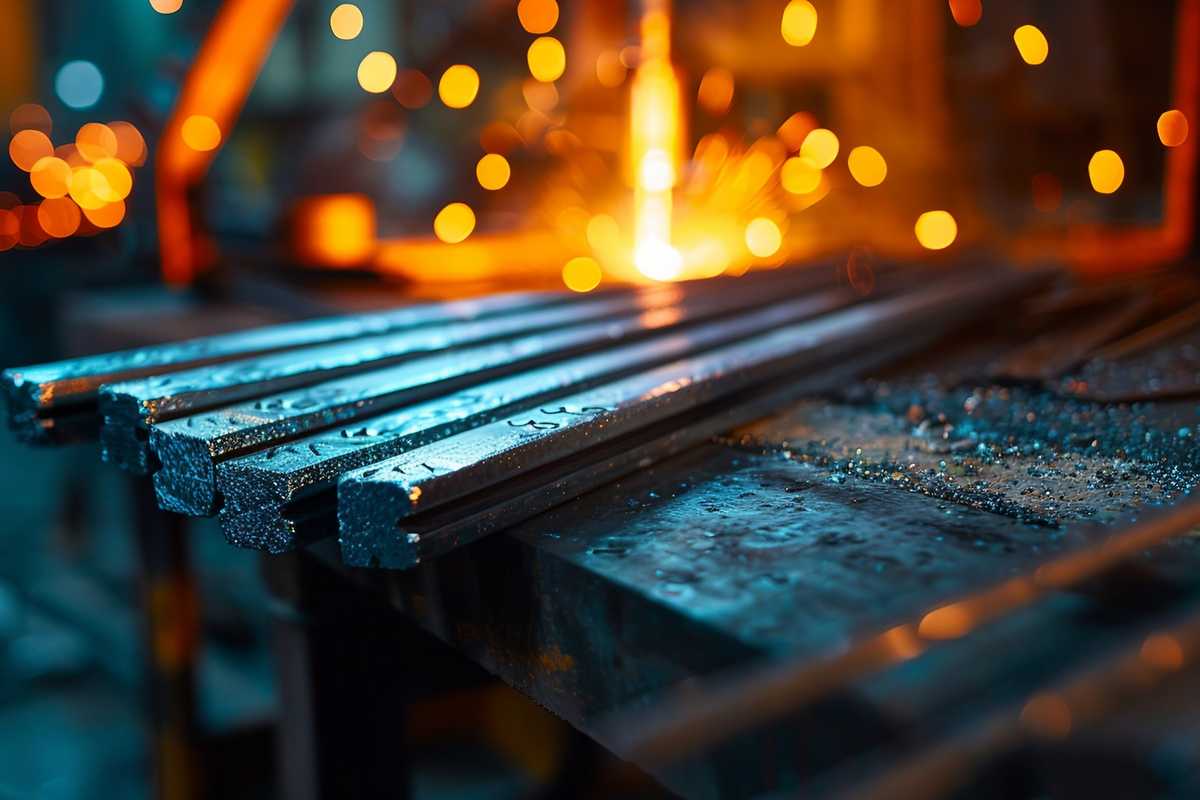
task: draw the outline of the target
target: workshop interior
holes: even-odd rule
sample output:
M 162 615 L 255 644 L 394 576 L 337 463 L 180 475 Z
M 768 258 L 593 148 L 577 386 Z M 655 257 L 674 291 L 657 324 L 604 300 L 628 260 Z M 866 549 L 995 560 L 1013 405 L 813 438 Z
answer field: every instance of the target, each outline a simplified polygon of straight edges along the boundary
M 71 800 L 622 798 L 1198 798 L 1200 794 L 1200 537 L 1200 292 L 1196 131 L 1200 118 L 1200 0 L 0 0 L 0 395 L 0 798 Z

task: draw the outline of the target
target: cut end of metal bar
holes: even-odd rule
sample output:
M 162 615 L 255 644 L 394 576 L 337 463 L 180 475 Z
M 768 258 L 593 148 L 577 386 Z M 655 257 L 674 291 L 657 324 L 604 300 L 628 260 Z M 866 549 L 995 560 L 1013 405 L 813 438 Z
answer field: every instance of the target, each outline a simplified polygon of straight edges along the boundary
M 134 397 L 111 390 L 118 387 L 104 387 L 101 392 L 100 403 L 103 422 L 100 432 L 101 456 L 103 461 L 114 464 L 126 471 L 138 475 L 150 475 L 154 464 L 154 459 L 149 446 L 149 432 L 143 416 L 141 405 Z
M 373 470 L 366 470 L 354 476 L 343 479 L 338 487 L 340 545 L 343 561 L 350 566 L 394 569 L 401 570 L 411 568 L 419 562 L 419 535 L 403 532 L 398 526 L 398 520 L 412 507 L 409 498 L 399 483 L 392 482 L 372 481 Z M 357 510 L 352 521 L 340 519 L 341 507 L 351 507 Z
M 218 477 L 218 488 L 236 484 L 236 491 L 220 492 L 220 497 L 223 501 L 218 518 L 227 541 L 234 546 L 278 554 L 294 550 L 299 542 L 294 521 L 283 512 L 291 494 L 286 475 L 255 464 L 242 464 L 231 462 L 222 465 Z
M 149 446 L 159 463 L 170 466 L 156 471 L 153 478 L 158 503 L 162 509 L 189 516 L 211 516 L 218 512 L 219 500 L 215 487 L 215 464 L 204 442 L 194 438 L 176 435 L 159 427 L 155 427 L 150 430 Z

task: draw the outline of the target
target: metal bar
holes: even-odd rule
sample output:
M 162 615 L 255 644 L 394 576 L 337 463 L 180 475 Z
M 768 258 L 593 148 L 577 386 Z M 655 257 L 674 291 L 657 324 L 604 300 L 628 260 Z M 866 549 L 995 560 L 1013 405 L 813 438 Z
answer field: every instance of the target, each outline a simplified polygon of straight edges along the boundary
M 836 290 L 777 305 L 747 314 L 492 381 L 389 414 L 220 464 L 216 471 L 222 502 L 220 515 L 223 531 L 233 544 L 279 553 L 320 535 L 332 535 L 336 530 L 336 479 L 343 473 L 495 420 L 547 398 L 728 343 L 850 304 L 853 294 Z
M 23 437 L 37 442 L 48 439 L 38 421 L 46 415 L 95 405 L 100 385 L 230 361 L 251 356 L 449 322 L 469 321 L 546 306 L 566 300 L 570 295 L 554 292 L 524 292 L 442 303 L 417 305 L 381 312 L 309 320 L 220 335 L 5 370 L 0 377 L 0 387 L 8 400 L 10 428 Z
M 1169 628 L 1139 638 L 1134 646 L 1119 649 L 1100 664 L 1077 670 L 1072 676 L 1028 698 L 1026 702 L 991 715 L 949 741 L 936 743 L 903 760 L 903 764 L 836 792 L 839 797 L 876 800 L 946 797 L 959 788 L 971 771 L 985 761 L 1030 739 L 1063 736 L 1160 687 L 1165 680 L 1187 667 L 1195 668 L 1200 652 L 1200 614 L 1193 613 Z M 810 796 L 798 792 L 795 798 Z
M 215 468 L 218 463 L 250 452 L 275 446 L 333 426 L 368 417 L 496 377 L 668 329 L 739 311 L 748 312 L 778 297 L 777 287 L 764 286 L 726 295 L 684 299 L 680 304 L 641 314 L 535 334 L 473 348 L 407 361 L 400 365 L 358 375 L 154 425 L 150 432 L 150 445 L 162 467 L 154 475 L 160 503 L 169 510 L 192 515 L 210 515 L 216 512 Z M 778 324 L 797 320 L 796 314 L 813 315 L 852 303 L 858 296 L 847 288 L 793 302 L 788 312 L 772 315 Z M 761 328 L 759 311 L 746 315 L 748 324 Z
M 1030 572 L 1000 582 L 888 628 L 861 637 L 841 649 L 818 656 L 803 656 L 758 668 L 717 682 L 702 697 L 693 690 L 686 697 L 666 702 L 653 711 L 611 723 L 617 742 L 616 752 L 641 764 L 665 764 L 731 739 L 742 732 L 766 724 L 856 680 L 914 657 L 939 641 L 958 638 L 996 618 L 1030 604 L 1050 592 L 1067 589 L 1097 575 L 1147 549 L 1187 533 L 1200 524 L 1200 501 L 1192 500 L 1132 526 L 1097 545 L 1056 557 Z
M 646 427 L 789 372 L 817 367 L 865 348 L 876 347 L 916 325 L 951 326 L 1043 284 L 1044 273 L 953 279 L 909 296 L 863 305 L 809 322 L 783 327 L 773 333 L 562 398 L 539 408 L 462 433 L 342 477 L 338 490 L 339 521 L 343 558 L 349 565 L 406 568 L 425 558 L 476 538 L 463 532 L 422 534 L 409 530 L 403 519 L 457 502 L 471 494 L 545 466 L 570 453 Z
M 628 295 L 549 307 L 477 321 L 439 325 L 306 348 L 102 386 L 99 405 L 105 421 L 101 431 L 102 457 L 136 474 L 146 474 L 150 467 L 147 429 L 150 424 L 263 395 L 275 393 L 390 364 L 429 353 L 567 325 L 645 309 L 658 308 L 676 301 L 682 291 L 669 287 Z
M 148 425 L 253 398 L 310 385 L 353 373 L 383 367 L 419 356 L 505 338 L 669 306 L 688 296 L 716 296 L 728 292 L 755 294 L 771 288 L 785 293 L 829 281 L 835 276 L 820 270 L 800 270 L 764 275 L 742 283 L 728 279 L 705 285 L 701 282 L 610 293 L 605 296 L 473 322 L 454 323 L 291 351 L 220 365 L 102 387 L 101 408 L 106 422 L 100 433 L 103 458 L 136 473 L 146 474 L 152 465 L 148 442 Z

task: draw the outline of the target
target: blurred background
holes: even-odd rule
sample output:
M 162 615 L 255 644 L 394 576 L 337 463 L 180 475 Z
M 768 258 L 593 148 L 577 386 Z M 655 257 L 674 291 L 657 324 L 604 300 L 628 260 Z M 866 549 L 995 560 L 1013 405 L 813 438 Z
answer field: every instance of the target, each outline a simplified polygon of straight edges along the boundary
M 1103 0 L 561 0 L 357 0 L 0 0 L 0 116 L 7 145 L 0 180 L 0 367 L 311 316 L 501 289 L 545 287 L 584 292 L 619 283 L 734 275 L 827 256 L 948 262 L 982 252 L 1020 263 L 1060 262 L 1090 275 L 1160 269 L 1194 253 L 1196 116 L 1198 3 Z M 0 797 L 137 798 L 151 795 L 135 526 L 136 494 L 116 470 L 98 469 L 90 445 L 65 454 L 22 450 L 4 433 L 0 456 Z M 208 520 L 189 539 L 203 608 L 197 703 L 214 790 L 225 796 L 271 796 L 275 693 L 266 601 L 253 554 L 231 550 Z M 549 777 L 571 738 L 561 722 L 481 678 L 406 729 L 431 754 L 416 771 L 419 796 L 501 796 Z M 495 727 L 524 728 L 528 750 L 504 751 Z

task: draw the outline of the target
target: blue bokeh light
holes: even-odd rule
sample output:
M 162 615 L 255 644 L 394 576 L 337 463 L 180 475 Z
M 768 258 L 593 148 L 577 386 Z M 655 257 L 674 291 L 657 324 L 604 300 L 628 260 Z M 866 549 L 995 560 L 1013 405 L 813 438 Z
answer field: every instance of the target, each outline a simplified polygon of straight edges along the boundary
M 55 91 L 64 104 L 75 109 L 84 109 L 92 107 L 99 101 L 104 89 L 104 79 L 98 67 L 89 61 L 78 60 L 65 63 L 59 70 L 55 79 Z

